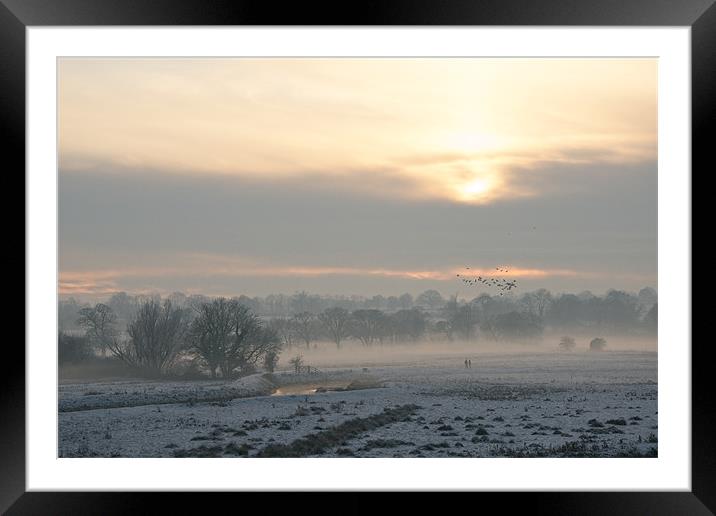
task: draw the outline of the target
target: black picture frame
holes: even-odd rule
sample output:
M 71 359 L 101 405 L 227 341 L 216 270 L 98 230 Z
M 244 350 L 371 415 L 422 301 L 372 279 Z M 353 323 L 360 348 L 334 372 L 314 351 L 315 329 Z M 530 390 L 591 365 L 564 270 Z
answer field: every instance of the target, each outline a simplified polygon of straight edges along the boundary
M 713 155 L 710 134 L 715 133 L 716 115 L 713 96 L 716 91 L 716 7 L 713 0 L 421 0 L 342 2 L 313 1 L 309 3 L 285 2 L 279 5 L 253 0 L 155 0 L 143 2 L 127 0 L 0 0 L 0 139 L 4 144 L 5 181 L 20 177 L 19 170 L 25 170 L 25 29 L 30 26 L 177 25 L 455 25 L 691 26 L 692 122 L 692 170 L 706 174 Z M 528 506 L 532 514 L 712 514 L 716 509 L 716 474 L 715 406 L 708 379 L 712 368 L 707 351 L 712 344 L 707 339 L 692 346 L 692 492 L 480 493 L 462 495 L 497 501 L 503 511 Z M 189 496 L 183 493 L 25 493 L 25 355 L 22 347 L 5 345 L 2 353 L 17 366 L 5 369 L 0 377 L 0 510 L 9 514 L 118 514 L 147 512 L 150 501 L 161 499 L 162 511 L 207 509 L 206 494 Z M 351 495 L 351 502 L 342 502 L 341 512 L 365 513 L 376 509 L 371 494 Z M 232 504 L 235 496 L 242 497 L 241 506 L 248 507 L 260 494 L 212 494 Z M 276 510 L 284 497 L 271 493 L 271 511 Z M 17 252 L 5 262 L 13 271 L 20 256 Z M 422 494 L 412 495 L 410 505 L 424 503 Z M 290 507 L 300 510 L 304 503 L 292 501 Z M 12 219 L 7 202 L 7 221 Z M 25 192 L 24 180 L 20 188 Z

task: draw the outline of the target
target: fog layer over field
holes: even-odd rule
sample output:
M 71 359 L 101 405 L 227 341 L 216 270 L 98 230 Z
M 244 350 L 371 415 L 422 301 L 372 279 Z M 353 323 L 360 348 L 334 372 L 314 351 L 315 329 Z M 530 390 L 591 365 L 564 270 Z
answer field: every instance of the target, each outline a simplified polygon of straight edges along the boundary
M 310 348 L 297 346 L 283 352 L 287 359 L 298 354 L 302 355 L 306 363 L 319 367 L 368 367 L 372 366 L 409 365 L 417 363 L 428 363 L 432 360 L 447 360 L 446 355 L 459 364 L 465 359 L 479 360 L 489 356 L 500 356 L 507 360 L 517 361 L 524 360 L 524 356 L 551 354 L 559 351 L 560 334 L 546 335 L 542 341 L 529 343 L 480 341 L 418 342 L 395 344 L 384 346 L 366 347 L 354 342 L 347 343 L 338 350 L 334 343 L 324 342 L 312 343 Z M 615 336 L 608 340 L 609 351 L 657 352 L 657 339 L 648 337 Z M 576 337 L 577 347 L 573 354 L 587 361 L 596 359 L 594 353 L 588 353 L 590 337 Z
M 444 299 L 434 290 L 414 300 L 401 296 L 405 308 L 380 304 L 380 300 L 344 300 L 313 298 L 299 292 L 284 305 L 250 298 L 146 297 L 117 296 L 96 305 L 62 304 L 61 317 L 76 310 L 74 327 L 60 332 L 59 455 L 63 457 L 110 456 L 139 457 L 490 457 L 650 457 L 658 454 L 656 300 L 647 290 L 639 296 L 612 290 L 603 297 L 563 295 L 555 297 L 545 291 L 529 293 L 516 300 L 485 295 L 473 300 Z

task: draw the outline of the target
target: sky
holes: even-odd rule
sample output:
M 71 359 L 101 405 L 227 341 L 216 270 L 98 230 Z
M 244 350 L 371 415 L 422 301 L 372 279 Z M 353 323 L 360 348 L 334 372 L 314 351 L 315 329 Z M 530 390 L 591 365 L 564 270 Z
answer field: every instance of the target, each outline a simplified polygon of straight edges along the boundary
M 570 292 L 657 287 L 657 65 L 656 59 L 325 58 L 108 59 L 62 58 L 58 62 L 59 294 L 87 298 L 107 296 L 116 291 L 256 296 L 299 291 L 335 295 L 416 294 L 428 289 L 469 298 L 491 290 L 463 284 L 456 275 L 476 274 L 517 280 L 516 294 L 538 288 Z

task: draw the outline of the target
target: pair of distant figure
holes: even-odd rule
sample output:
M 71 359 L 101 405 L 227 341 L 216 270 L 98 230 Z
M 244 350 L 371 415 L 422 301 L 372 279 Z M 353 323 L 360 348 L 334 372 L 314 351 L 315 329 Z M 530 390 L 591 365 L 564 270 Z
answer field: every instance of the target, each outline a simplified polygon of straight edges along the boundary
M 471 368 L 471 361 L 470 359 L 466 359 L 464 362 L 465 368 Z

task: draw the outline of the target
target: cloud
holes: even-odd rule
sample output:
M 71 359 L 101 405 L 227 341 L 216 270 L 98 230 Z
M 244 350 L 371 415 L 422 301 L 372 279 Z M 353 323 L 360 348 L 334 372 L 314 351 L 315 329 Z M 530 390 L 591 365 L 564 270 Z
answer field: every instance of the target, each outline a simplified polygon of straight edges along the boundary
M 165 175 L 120 169 L 112 173 L 59 173 L 59 225 L 60 263 L 62 270 L 102 266 L 143 266 L 175 254 L 199 253 L 253 256 L 271 260 L 283 256 L 298 265 L 347 266 L 419 270 L 430 270 L 467 259 L 497 264 L 516 261 L 522 266 L 544 268 L 590 268 L 597 262 L 623 268 L 632 263 L 656 263 L 656 164 L 624 166 L 588 166 L 564 164 L 557 167 L 531 170 L 520 175 L 526 189 L 541 186 L 546 196 L 507 200 L 489 205 L 458 204 L 442 200 L 397 200 L 385 197 L 358 195 L 344 184 L 309 180 L 280 183 L 232 177 L 208 177 Z M 372 189 L 390 188 L 390 181 L 382 183 L 378 173 Z
M 393 159 L 390 163 L 380 167 L 293 171 L 285 174 L 262 174 L 252 171 L 238 170 L 225 174 L 212 174 L 204 170 L 177 170 L 128 166 L 124 163 L 68 157 L 61 165 L 61 176 L 94 174 L 98 175 L 127 177 L 153 175 L 159 180 L 171 183 L 174 179 L 197 178 L 210 182 L 238 180 L 243 184 L 289 191 L 302 191 L 308 184 L 313 192 L 344 192 L 352 196 L 402 201 L 442 201 L 472 204 L 487 204 L 524 198 L 570 194 L 575 184 L 590 184 L 599 178 L 591 177 L 598 167 L 603 171 L 596 175 L 620 174 L 622 181 L 636 165 L 656 165 L 646 158 L 654 154 L 655 150 L 646 145 L 626 152 L 614 147 L 607 151 L 586 147 L 546 150 L 530 153 L 427 154 Z M 484 187 L 476 191 L 473 186 L 477 183 Z
M 640 275 L 656 279 L 656 77 L 656 60 L 484 59 L 62 59 L 59 64 L 59 262 L 65 290 L 132 288 L 283 291 L 300 288 L 336 291 L 412 289 L 447 284 L 445 278 L 464 262 L 487 269 L 505 263 L 534 274 L 523 279 L 544 286 L 571 285 L 576 291 L 615 279 L 634 282 Z M 221 263 L 217 257 L 248 257 L 246 263 Z M 193 262 L 186 257 L 201 255 L 207 259 Z M 574 276 L 554 271 L 578 271 Z
M 516 172 L 562 164 L 629 164 L 656 160 L 656 60 L 540 59 L 104 59 L 62 59 L 60 63 L 60 169 L 101 172 L 106 167 L 180 174 L 239 176 L 244 179 L 285 183 L 310 180 L 314 185 L 341 185 L 357 193 L 401 199 L 436 199 L 481 204 L 542 194 L 540 188 L 525 189 Z M 476 181 L 485 186 L 475 190 Z
M 471 267 L 469 271 L 459 267 L 437 270 L 409 270 L 363 267 L 328 266 L 306 266 L 286 264 L 270 264 L 241 257 L 221 255 L 189 254 L 173 258 L 171 265 L 87 270 L 64 270 L 60 272 L 59 290 L 61 295 L 96 294 L 105 294 L 129 288 L 132 280 L 140 279 L 147 285 L 157 284 L 157 280 L 164 278 L 183 278 L 184 282 L 202 281 L 207 278 L 225 280 L 233 278 L 297 278 L 344 277 L 359 280 L 366 277 L 377 278 L 440 282 L 454 282 L 457 275 L 518 279 L 543 278 L 580 275 L 576 270 L 558 270 L 526 269 L 507 265 L 508 272 L 499 271 L 492 267 Z M 153 289 L 144 287 L 143 291 L 151 291 Z

